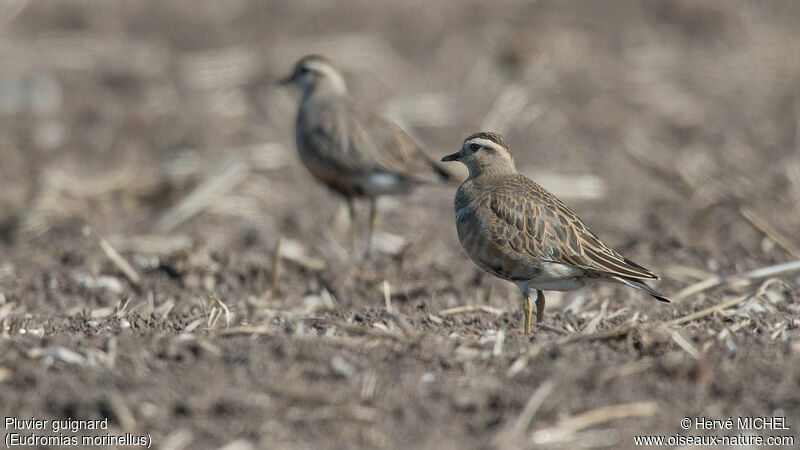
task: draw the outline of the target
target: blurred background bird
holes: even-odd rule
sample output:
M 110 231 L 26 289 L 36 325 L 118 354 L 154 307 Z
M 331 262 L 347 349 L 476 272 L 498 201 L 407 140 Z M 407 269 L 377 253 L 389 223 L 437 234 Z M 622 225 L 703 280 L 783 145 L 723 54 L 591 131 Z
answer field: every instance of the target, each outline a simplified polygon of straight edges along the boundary
M 314 177 L 346 200 L 351 223 L 351 250 L 355 250 L 356 232 L 354 198 L 366 198 L 370 206 L 370 230 L 365 256 L 369 255 L 374 245 L 374 238 L 378 223 L 377 198 L 382 195 L 407 194 L 415 186 L 422 183 L 455 182 L 454 176 L 426 154 L 418 144 L 396 124 L 374 112 L 354 104 L 349 97 L 343 76 L 326 57 L 318 55 L 310 55 L 300 59 L 295 65 L 292 74 L 280 83 L 299 87 L 301 95 L 296 124 L 296 147 L 301 160 Z

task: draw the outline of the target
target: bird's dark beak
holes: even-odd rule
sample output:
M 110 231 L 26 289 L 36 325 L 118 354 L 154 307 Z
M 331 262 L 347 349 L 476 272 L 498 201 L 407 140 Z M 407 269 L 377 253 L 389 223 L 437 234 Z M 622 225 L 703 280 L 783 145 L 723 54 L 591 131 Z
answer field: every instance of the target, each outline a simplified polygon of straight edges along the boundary
M 445 156 L 441 159 L 441 162 L 445 162 L 458 161 L 460 158 L 460 151 L 455 153 Z
M 289 76 L 284 78 L 277 81 L 277 84 L 281 86 L 286 86 L 294 83 L 294 73 Z

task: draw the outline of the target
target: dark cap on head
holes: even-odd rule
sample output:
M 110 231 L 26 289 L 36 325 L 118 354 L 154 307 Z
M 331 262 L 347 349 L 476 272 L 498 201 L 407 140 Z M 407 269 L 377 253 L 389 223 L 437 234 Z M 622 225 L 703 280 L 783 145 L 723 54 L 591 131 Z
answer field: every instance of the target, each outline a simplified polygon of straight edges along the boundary
M 329 59 L 324 56 L 317 54 L 310 54 L 301 58 L 297 63 L 299 65 L 306 63 L 312 63 L 317 62 L 326 64 L 333 65 Z
M 491 132 L 479 132 L 469 136 L 464 140 L 466 141 L 477 138 L 485 139 L 493 142 L 503 147 L 509 151 L 509 153 L 511 152 L 510 148 L 503 136 L 497 133 Z
M 292 73 L 286 78 L 279 81 L 279 84 L 285 85 L 297 83 L 308 74 L 311 73 L 316 76 L 327 73 L 328 76 L 331 76 L 331 71 L 326 70 L 326 66 L 331 68 L 335 76 L 338 72 L 333 64 L 324 56 L 316 54 L 310 54 L 299 59 L 295 64 Z M 341 84 L 344 84 L 342 79 Z

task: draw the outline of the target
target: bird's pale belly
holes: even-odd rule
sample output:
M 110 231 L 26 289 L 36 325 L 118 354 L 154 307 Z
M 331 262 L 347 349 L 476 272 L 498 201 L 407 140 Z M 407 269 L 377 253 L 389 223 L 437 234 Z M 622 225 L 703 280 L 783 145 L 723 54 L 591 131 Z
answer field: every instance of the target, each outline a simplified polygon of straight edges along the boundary
M 330 188 L 346 196 L 369 196 L 405 194 L 409 192 L 410 186 L 407 180 L 393 173 L 379 172 L 367 173 L 346 171 L 333 166 L 318 155 L 313 149 L 299 147 L 298 153 L 302 162 L 308 170 L 316 179 L 325 184 Z
M 586 277 L 586 273 L 584 270 L 558 263 L 548 262 L 544 262 L 542 269 L 537 275 L 527 281 L 528 287 L 534 289 L 563 291 L 579 289 L 586 285 L 594 282 L 594 280 Z

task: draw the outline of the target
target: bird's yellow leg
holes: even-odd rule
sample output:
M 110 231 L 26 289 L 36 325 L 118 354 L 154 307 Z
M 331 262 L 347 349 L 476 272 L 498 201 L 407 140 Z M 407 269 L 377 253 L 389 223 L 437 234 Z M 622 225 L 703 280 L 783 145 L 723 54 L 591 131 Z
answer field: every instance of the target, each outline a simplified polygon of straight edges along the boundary
M 531 333 L 531 319 L 533 311 L 533 302 L 529 295 L 528 296 L 526 292 L 525 297 L 525 321 L 524 326 L 525 334 L 527 335 Z
M 531 332 L 531 319 L 533 308 L 533 302 L 530 297 L 527 285 L 524 281 L 516 284 L 520 290 L 522 296 L 521 301 L 522 307 L 524 311 L 524 333 L 528 336 Z
M 536 309 L 536 314 L 537 322 L 542 322 L 543 313 L 545 306 L 545 298 L 542 290 L 537 290 Z
M 375 236 L 378 226 L 377 198 L 370 198 L 370 225 L 369 236 L 365 257 L 369 256 L 374 246 Z
M 356 216 L 355 211 L 354 200 L 350 197 L 346 198 L 350 222 L 350 247 L 351 255 L 355 254 L 356 239 L 357 235 L 356 224 Z

